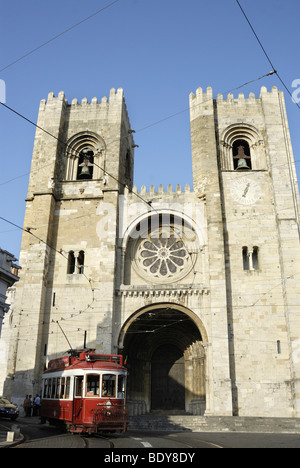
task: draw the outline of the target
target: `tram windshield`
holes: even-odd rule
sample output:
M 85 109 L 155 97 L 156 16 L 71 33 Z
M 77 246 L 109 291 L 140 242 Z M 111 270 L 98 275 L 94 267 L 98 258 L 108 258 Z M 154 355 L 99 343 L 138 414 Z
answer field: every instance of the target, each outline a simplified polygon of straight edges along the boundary
M 87 374 L 86 392 L 86 396 L 99 396 L 99 386 L 100 378 L 99 374 L 89 374 L 88 376 Z
M 102 375 L 102 385 L 101 382 L 101 376 L 98 374 L 88 374 L 86 378 L 86 397 L 100 397 L 100 387 L 101 389 L 101 397 L 106 398 L 104 397 L 114 398 L 125 399 L 125 375 L 105 374 Z

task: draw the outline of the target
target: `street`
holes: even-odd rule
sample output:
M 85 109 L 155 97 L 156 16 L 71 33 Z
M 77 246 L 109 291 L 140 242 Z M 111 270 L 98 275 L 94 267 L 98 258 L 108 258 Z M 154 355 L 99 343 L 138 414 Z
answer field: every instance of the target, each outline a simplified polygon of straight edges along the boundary
M 106 462 L 122 462 L 118 450 L 122 453 L 126 451 L 129 457 L 131 448 L 135 452 L 144 449 L 144 454 L 153 453 L 159 453 L 158 457 L 166 456 L 171 453 L 177 454 L 183 461 L 193 463 L 195 459 L 191 456 L 198 451 L 192 449 L 213 448 L 300 448 L 300 434 L 257 434 L 235 433 L 199 433 L 187 432 L 175 433 L 153 432 L 143 433 L 130 431 L 126 434 L 117 434 L 101 436 L 84 437 L 63 432 L 47 424 L 41 425 L 38 418 L 19 418 L 15 423 L 5 419 L 0 421 L 1 432 L 5 429 L 10 430 L 13 425 L 17 425 L 24 437 L 22 443 L 12 448 L 20 449 L 25 448 L 101 448 L 107 457 Z M 152 462 L 168 461 L 153 458 Z M 166 450 L 165 454 L 160 450 Z M 187 456 L 192 457 L 184 460 Z

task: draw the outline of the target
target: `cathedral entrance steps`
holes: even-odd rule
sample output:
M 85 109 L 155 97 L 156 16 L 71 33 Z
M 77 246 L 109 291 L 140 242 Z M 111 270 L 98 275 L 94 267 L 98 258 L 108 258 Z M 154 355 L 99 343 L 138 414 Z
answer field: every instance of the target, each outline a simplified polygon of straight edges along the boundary
M 130 430 L 137 431 L 146 431 L 181 432 L 185 431 L 194 432 L 227 432 L 272 433 L 300 433 L 300 418 L 272 418 L 250 417 L 219 417 L 213 416 L 209 417 L 184 414 L 150 414 L 132 417 L 130 421 Z

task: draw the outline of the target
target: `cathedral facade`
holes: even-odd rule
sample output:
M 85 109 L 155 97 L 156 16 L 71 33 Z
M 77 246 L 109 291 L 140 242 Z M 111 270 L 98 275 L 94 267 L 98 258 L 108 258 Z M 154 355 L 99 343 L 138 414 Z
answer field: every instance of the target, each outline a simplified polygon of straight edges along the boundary
M 190 98 L 190 112 L 194 187 L 143 187 L 139 192 L 133 184 L 134 152 L 135 144 L 122 89 L 110 91 L 109 98 L 67 102 L 63 92 L 56 97 L 51 93 L 40 105 L 27 199 L 20 262 L 22 267 L 8 326 L 4 330 L 6 362 L 2 377 L 3 393 L 22 403 L 25 394 L 40 392 L 42 374 L 48 360 L 64 355 L 69 348 L 93 348 L 102 353 L 122 354 L 126 357 L 129 375 L 127 394 L 129 408 L 132 414 L 141 414 L 157 410 L 185 411 L 197 415 L 300 417 L 300 290 L 299 195 L 283 94 L 274 87 L 269 93 L 265 87 L 257 98 L 254 94 L 213 98 L 212 89 L 199 89 Z

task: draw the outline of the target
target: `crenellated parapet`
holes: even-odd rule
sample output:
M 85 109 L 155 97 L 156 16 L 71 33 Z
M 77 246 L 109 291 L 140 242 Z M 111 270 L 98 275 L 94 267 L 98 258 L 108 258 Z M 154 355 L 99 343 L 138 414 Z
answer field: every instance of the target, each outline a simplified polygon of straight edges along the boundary
M 170 184 L 169 184 L 166 189 L 162 184 L 160 184 L 157 191 L 154 185 L 151 185 L 148 189 L 144 184 L 139 191 L 135 185 L 133 188 L 131 193 L 126 187 L 125 192 L 125 194 L 132 193 L 142 195 L 152 194 L 153 195 L 170 194 L 174 194 L 189 193 L 193 192 L 191 189 L 189 184 L 186 184 L 184 188 L 182 188 L 180 184 L 176 184 L 176 189 L 174 190 L 172 185 Z
M 71 105 L 74 106 L 101 105 L 105 106 L 109 104 L 113 104 L 117 102 L 123 102 L 124 98 L 124 93 L 122 88 L 117 89 L 111 88 L 109 96 L 109 100 L 105 95 L 99 103 L 97 96 L 92 98 L 90 103 L 86 97 L 82 98 L 80 103 L 76 97 L 71 101 Z M 60 91 L 57 97 L 54 94 L 54 92 L 49 92 L 47 100 L 45 99 L 41 100 L 41 105 L 45 105 L 57 101 L 63 101 L 67 104 L 69 104 L 65 96 L 64 91 Z
M 206 92 L 200 87 L 197 89 L 196 94 L 192 93 L 190 95 L 190 100 L 191 118 L 193 119 L 200 115 L 204 115 L 213 110 L 213 103 L 216 102 L 218 107 L 222 106 L 226 107 L 231 106 L 239 107 L 260 105 L 262 100 L 278 99 L 278 90 L 275 85 L 269 93 L 267 89 L 264 85 L 258 98 L 252 91 L 247 99 L 244 93 L 239 93 L 237 98 L 233 93 L 228 93 L 227 98 L 222 94 L 218 94 L 216 98 L 213 97 L 213 91 L 211 87 L 207 88 Z

